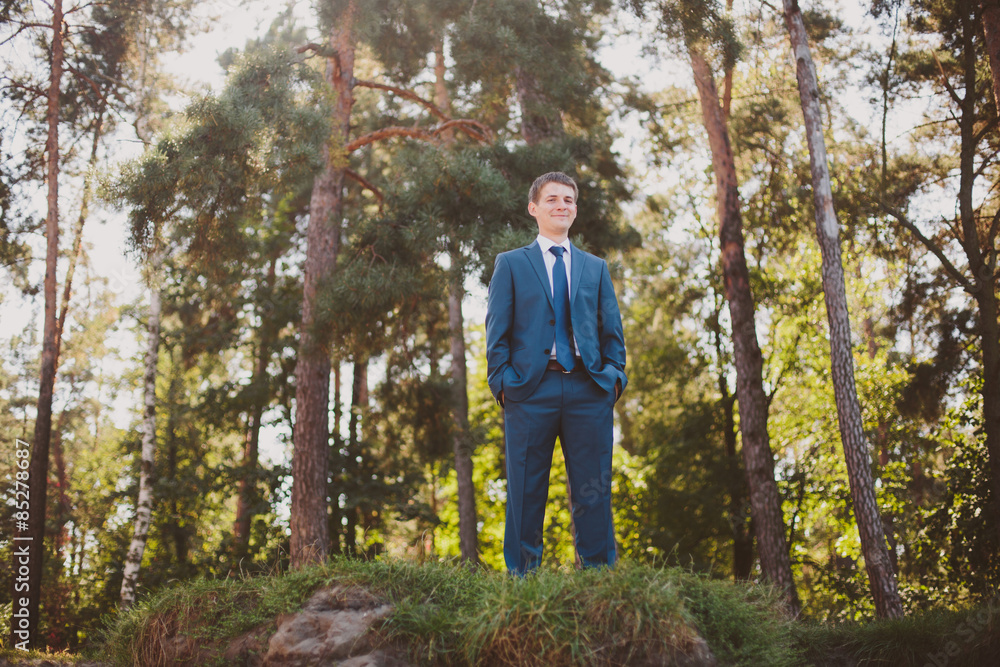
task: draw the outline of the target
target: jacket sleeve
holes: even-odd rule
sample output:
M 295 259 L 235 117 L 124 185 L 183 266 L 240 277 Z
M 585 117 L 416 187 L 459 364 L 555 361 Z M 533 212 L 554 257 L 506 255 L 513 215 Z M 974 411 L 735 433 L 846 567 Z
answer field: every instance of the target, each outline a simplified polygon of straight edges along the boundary
M 512 275 L 507 259 L 503 253 L 496 257 L 494 273 L 489 285 L 486 317 L 485 321 L 487 344 L 487 361 L 488 383 L 493 396 L 499 402 L 499 396 L 503 388 L 503 376 L 506 369 L 510 364 L 510 338 L 514 314 L 514 291 Z
M 626 353 L 622 323 L 619 306 L 606 262 L 602 262 L 602 273 L 599 291 L 598 331 L 599 337 L 601 358 L 604 368 L 611 367 L 619 380 L 623 392 L 627 384 L 627 377 L 625 373 Z

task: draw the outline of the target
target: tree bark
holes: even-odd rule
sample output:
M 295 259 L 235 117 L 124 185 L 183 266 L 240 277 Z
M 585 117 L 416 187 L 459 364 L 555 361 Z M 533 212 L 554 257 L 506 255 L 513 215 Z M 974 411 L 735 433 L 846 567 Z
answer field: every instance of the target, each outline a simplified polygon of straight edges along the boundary
M 72 286 L 76 268 L 82 249 L 82 234 L 89 211 L 89 204 L 93 191 L 93 175 L 98 165 L 98 150 L 103 132 L 103 120 L 104 110 L 102 105 L 94 124 L 89 162 L 89 169 L 86 175 L 81 199 L 80 212 L 74 227 L 72 251 L 69 256 L 69 262 L 65 276 L 56 329 L 56 369 L 58 369 L 62 338 L 72 293 Z
M 961 100 L 960 129 L 961 144 L 960 157 L 959 208 L 961 233 L 960 240 L 972 277 L 972 295 L 977 304 L 982 366 L 983 427 L 990 468 L 992 499 L 990 510 L 994 532 L 1000 534 L 1000 328 L 997 295 L 995 237 L 989 236 L 994 230 L 981 234 L 973 201 L 976 175 L 976 129 L 977 115 L 975 27 L 971 3 L 962 3 L 958 11 L 962 22 L 964 96 Z M 997 2 L 989 0 L 983 2 L 983 21 L 995 86 L 998 72 L 993 62 L 993 51 L 996 37 Z
M 855 384 L 849 315 L 839 236 L 839 226 L 833 206 L 832 191 L 822 126 L 817 77 L 809 49 L 807 34 L 797 0 L 784 0 L 785 18 L 793 52 L 810 156 L 818 239 L 821 250 L 823 287 L 830 331 L 831 367 L 840 433 L 846 461 L 855 517 L 859 530 L 861 545 L 877 615 L 881 618 L 896 618 L 904 615 L 883 527 L 872 476 L 872 458 L 863 427 L 863 422 Z
M 256 362 L 251 384 L 252 400 L 245 439 L 234 528 L 234 550 L 238 560 L 245 557 L 249 554 L 249 541 L 251 525 L 258 496 L 256 473 L 258 468 L 259 440 L 262 418 L 267 402 L 267 368 L 271 354 L 271 342 L 270 327 L 264 320 L 266 313 L 261 311 L 261 321 Z M 271 299 L 275 280 L 278 252 L 271 256 L 264 284 L 264 299 Z
M 449 248 L 450 266 L 448 302 L 452 390 L 451 406 L 453 429 L 452 441 L 458 490 L 459 532 L 461 561 L 474 564 L 478 562 L 478 521 L 473 477 L 472 440 L 469 424 L 469 415 L 466 347 L 464 337 L 464 319 L 462 309 L 464 294 L 464 264 L 458 244 L 452 241 Z M 435 46 L 435 104 L 447 117 L 451 117 L 451 103 L 445 80 L 444 38 L 438 37 Z M 446 134 L 442 133 L 442 144 L 448 148 L 454 145 L 454 133 L 450 131 Z
M 774 477 L 774 463 L 767 430 L 767 402 L 762 379 L 762 356 L 757 340 L 754 318 L 754 304 L 744 250 L 744 241 L 734 156 L 711 69 L 697 45 L 689 44 L 688 49 L 701 106 L 704 125 L 708 134 L 716 183 L 725 297 L 728 303 L 732 327 L 743 455 L 750 495 L 752 514 L 763 575 L 783 593 L 788 611 L 795 616 L 800 612 L 800 605 L 794 585 L 785 535 L 781 500 Z
M 462 260 L 457 247 L 453 247 L 449 297 L 449 319 L 452 387 L 453 445 L 458 492 L 460 552 L 462 561 L 474 564 L 478 562 L 478 535 L 475 490 L 473 479 L 472 447 L 468 413 L 469 409 L 467 389 L 466 349 L 464 337 L 464 320 L 462 310 L 464 291 L 462 283 L 463 273 L 459 267 Z
M 1000 0 L 980 0 L 982 23 L 992 78 L 992 87 L 996 108 L 1000 110 Z
M 159 353 L 161 308 L 160 279 L 162 272 L 163 250 L 157 247 L 153 252 L 148 270 L 148 280 L 150 295 L 150 305 L 147 326 L 147 345 L 144 364 L 144 416 L 143 420 L 139 486 L 133 534 L 123 569 L 123 579 L 120 591 L 120 607 L 124 610 L 132 606 L 136 599 L 136 589 L 152 516 L 153 482 L 156 442 L 156 382 Z
M 291 566 L 295 568 L 322 561 L 326 556 L 329 542 L 327 508 L 328 476 L 330 357 L 326 343 L 317 336 L 315 311 L 320 288 L 336 270 L 343 213 L 343 188 L 348 155 L 343 149 L 348 139 L 353 101 L 355 1 L 350 0 L 331 33 L 329 45 L 335 55 L 327 60 L 326 79 L 336 96 L 333 112 L 332 134 L 323 151 L 325 167 L 314 181 L 309 211 L 299 352 L 296 367 L 296 410 L 293 440 L 291 509 L 290 514 L 291 548 Z
M 16 523 L 17 533 L 12 561 L 12 572 L 21 572 L 23 549 L 27 549 L 27 595 L 13 595 L 12 613 L 16 614 L 22 607 L 20 603 L 26 597 L 28 618 L 26 643 L 16 632 L 18 621 L 12 617 L 12 646 L 41 647 L 38 631 L 39 610 L 42 593 L 42 574 L 46 511 L 47 480 L 52 422 L 52 406 L 57 360 L 57 320 L 56 313 L 58 244 L 59 236 L 58 181 L 60 169 L 59 130 L 61 84 L 64 62 L 63 17 L 62 0 L 52 0 L 52 43 L 47 108 L 46 176 L 47 181 L 46 252 L 46 268 L 44 282 L 44 310 L 43 343 L 40 367 L 40 378 L 33 443 L 28 472 L 29 507 L 27 521 Z
M 562 120 L 554 106 L 544 92 L 540 90 L 537 80 L 531 72 L 520 67 L 514 66 L 516 92 L 521 115 L 522 135 L 528 145 L 533 146 L 545 140 L 563 135 L 563 127 Z

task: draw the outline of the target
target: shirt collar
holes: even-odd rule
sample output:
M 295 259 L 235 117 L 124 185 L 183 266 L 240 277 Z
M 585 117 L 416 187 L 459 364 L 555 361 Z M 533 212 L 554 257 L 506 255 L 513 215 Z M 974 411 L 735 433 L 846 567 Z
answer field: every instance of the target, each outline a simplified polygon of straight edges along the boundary
M 568 238 L 561 243 L 558 244 L 543 235 L 539 234 L 537 237 L 537 241 L 543 254 L 549 251 L 550 248 L 556 245 L 563 247 L 568 254 L 572 248 Z

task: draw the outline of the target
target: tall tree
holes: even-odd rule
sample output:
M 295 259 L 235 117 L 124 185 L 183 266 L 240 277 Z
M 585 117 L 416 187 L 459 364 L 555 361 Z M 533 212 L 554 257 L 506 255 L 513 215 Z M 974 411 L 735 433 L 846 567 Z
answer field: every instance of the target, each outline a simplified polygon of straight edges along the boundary
M 139 486 L 132 537 L 123 567 L 123 578 L 119 596 L 121 608 L 126 609 L 134 604 L 139 575 L 152 518 L 154 472 L 156 441 L 156 382 L 159 356 L 162 307 L 160 288 L 166 249 L 161 229 L 153 231 L 153 249 L 144 268 L 145 283 L 149 293 L 149 309 L 147 315 L 147 339 L 144 359 L 142 440 L 140 454 Z M 154 111 L 158 94 L 157 67 L 159 63 L 159 49 L 177 47 L 182 37 L 183 25 L 175 21 L 190 10 L 191 0 L 145 0 L 128 6 L 120 13 L 121 31 L 129 35 L 124 41 L 128 44 L 133 85 L 130 98 L 136 134 L 145 147 L 151 146 L 153 137 Z
M 17 635 L 18 621 L 12 620 L 12 645 L 34 647 L 39 646 L 38 627 L 39 606 L 42 593 L 42 576 L 46 515 L 46 501 L 52 419 L 52 405 L 58 354 L 57 343 L 57 265 L 59 250 L 59 176 L 61 168 L 59 134 L 65 51 L 65 26 L 62 0 L 54 0 L 51 6 L 49 75 L 46 117 L 46 157 L 47 209 L 45 227 L 46 245 L 43 335 L 39 386 L 32 451 L 28 473 L 29 508 L 27 522 L 17 524 L 17 539 L 23 540 L 23 548 L 14 553 L 28 552 L 27 596 L 14 596 L 13 619 L 21 617 L 22 600 L 27 600 L 28 627 L 26 637 Z M 19 554 L 13 566 L 16 572 L 21 563 Z
M 296 369 L 296 413 L 292 467 L 293 481 L 290 519 L 292 565 L 296 567 L 323 560 L 328 548 L 326 495 L 329 440 L 329 388 L 330 366 L 329 340 L 317 331 L 317 308 L 322 286 L 329 283 L 337 268 L 344 212 L 343 188 L 346 176 L 360 177 L 349 169 L 348 161 L 351 153 L 378 141 L 394 137 L 406 137 L 434 141 L 444 132 L 454 129 L 463 131 L 478 140 L 485 140 L 489 133 L 485 127 L 475 121 L 452 119 L 434 105 L 409 90 L 379 82 L 356 80 L 354 73 L 355 53 L 359 39 L 358 28 L 374 20 L 378 24 L 383 18 L 369 6 L 359 7 L 355 0 L 348 0 L 323 9 L 324 22 L 332 28 L 326 46 L 310 45 L 305 47 L 327 56 L 326 81 L 334 97 L 331 113 L 331 134 L 323 149 L 324 168 L 315 179 L 309 213 L 300 334 L 300 348 Z M 350 137 L 354 91 L 357 86 L 385 90 L 429 109 L 442 122 L 431 128 L 381 127 L 354 139 Z
M 462 561 L 478 563 L 478 532 L 472 457 L 472 439 L 470 430 L 465 333 L 465 322 L 462 309 L 465 292 L 464 282 L 465 276 L 460 240 L 456 239 L 449 243 L 450 269 L 448 296 L 448 315 L 450 338 L 452 393 L 452 410 L 454 427 L 453 448 L 458 485 L 460 550 Z M 447 69 L 445 61 L 445 41 L 442 34 L 436 41 L 434 50 L 435 100 L 438 107 L 448 116 L 452 115 L 451 101 L 445 76 Z M 443 144 L 447 149 L 455 145 L 454 133 L 450 131 L 442 135 Z
M 978 3 L 967 0 L 949 3 L 920 0 L 908 4 L 912 28 L 919 33 L 939 36 L 940 48 L 910 48 L 900 72 L 910 85 L 925 86 L 935 93 L 936 102 L 929 112 L 940 117 L 924 135 L 922 145 L 935 156 L 935 163 L 926 163 L 911 155 L 896 158 L 905 176 L 885 184 L 886 191 L 872 195 L 883 211 L 934 256 L 951 285 L 961 287 L 975 307 L 980 367 L 979 391 L 982 403 L 982 426 L 990 473 L 991 500 L 989 504 L 994 544 L 1000 539 L 1000 321 L 996 246 L 1000 228 L 1000 204 L 984 182 L 993 182 L 997 170 L 995 130 L 997 110 L 981 63 L 987 58 Z M 957 199 L 957 211 L 927 220 L 914 205 L 920 197 L 940 189 Z M 916 173 L 910 165 L 915 161 L 924 167 Z
M 852 494 L 853 508 L 858 527 L 872 594 L 879 618 L 895 618 L 903 615 L 893 564 L 888 550 L 871 471 L 871 455 L 864 431 L 861 410 L 856 390 L 849 315 L 839 236 L 839 225 L 833 205 L 833 197 L 820 109 L 820 95 L 815 67 L 812 60 L 805 26 L 797 0 L 784 0 L 784 16 L 791 43 L 810 155 L 817 235 L 822 255 L 823 286 L 830 332 L 831 368 L 841 436 Z
M 781 501 L 774 475 L 774 459 L 767 430 L 768 402 L 763 386 L 763 359 L 757 339 L 754 317 L 755 309 L 744 250 L 744 240 L 735 161 L 724 113 L 706 51 L 714 43 L 722 45 L 723 61 L 733 60 L 738 51 L 729 23 L 720 14 L 717 3 L 681 2 L 660 4 L 661 26 L 666 33 L 682 41 L 690 61 L 700 102 L 704 127 L 708 135 L 716 184 L 716 200 L 722 261 L 724 290 L 730 313 L 744 464 L 748 482 L 757 545 L 764 576 L 783 592 L 789 611 L 794 615 L 799 612 L 800 606 L 793 579 L 785 533 Z M 636 2 L 632 6 L 640 12 L 644 3 Z

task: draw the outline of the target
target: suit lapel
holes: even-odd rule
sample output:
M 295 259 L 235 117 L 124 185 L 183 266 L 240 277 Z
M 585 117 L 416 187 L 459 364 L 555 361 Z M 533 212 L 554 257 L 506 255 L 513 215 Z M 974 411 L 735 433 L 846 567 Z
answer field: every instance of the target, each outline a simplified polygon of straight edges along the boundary
M 584 266 L 587 258 L 585 253 L 584 253 L 571 243 L 571 274 L 570 301 L 571 305 L 575 300 L 579 287 L 581 283 Z
M 525 248 L 526 255 L 540 282 L 542 289 L 548 300 L 550 307 L 554 307 L 552 299 L 552 292 L 541 249 L 537 240 Z

